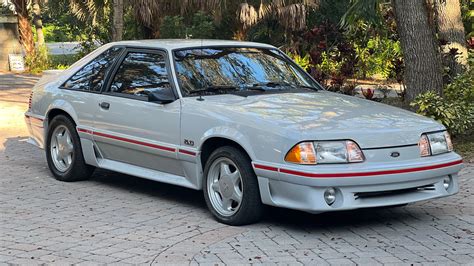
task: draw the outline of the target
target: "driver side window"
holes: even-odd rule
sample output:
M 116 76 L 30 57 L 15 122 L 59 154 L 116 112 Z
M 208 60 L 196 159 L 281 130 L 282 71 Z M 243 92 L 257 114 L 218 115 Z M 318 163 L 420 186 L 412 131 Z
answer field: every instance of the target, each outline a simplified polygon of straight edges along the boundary
M 162 54 L 135 52 L 129 52 L 124 59 L 117 72 L 110 87 L 109 92 L 124 94 L 146 99 L 150 93 L 172 94 L 172 89 L 169 82 L 165 59 Z

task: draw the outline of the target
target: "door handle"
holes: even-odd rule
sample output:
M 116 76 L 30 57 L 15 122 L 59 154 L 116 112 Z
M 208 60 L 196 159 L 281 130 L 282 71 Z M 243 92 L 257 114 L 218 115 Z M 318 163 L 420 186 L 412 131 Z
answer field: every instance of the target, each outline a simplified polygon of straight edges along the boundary
M 110 104 L 106 102 L 103 102 L 99 103 L 100 108 L 107 110 L 109 109 L 110 105 Z

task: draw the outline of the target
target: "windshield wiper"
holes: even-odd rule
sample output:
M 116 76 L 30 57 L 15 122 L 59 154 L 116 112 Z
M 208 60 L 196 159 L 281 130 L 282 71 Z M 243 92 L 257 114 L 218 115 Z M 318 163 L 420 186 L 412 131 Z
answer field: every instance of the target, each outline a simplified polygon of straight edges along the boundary
M 210 85 L 212 86 L 208 86 L 202 89 L 194 90 L 189 92 L 190 95 L 195 94 L 201 95 L 206 92 L 215 93 L 219 92 L 220 91 L 236 91 L 240 90 L 235 86 L 223 85 Z
M 189 92 L 190 95 L 194 94 L 201 95 L 206 92 L 212 93 L 216 93 L 220 91 L 226 92 L 228 91 L 233 92 L 237 92 L 245 90 L 266 91 L 265 89 L 259 86 L 250 86 L 242 87 L 242 89 L 236 86 L 230 85 L 212 85 L 202 89 L 196 90 Z
M 318 91 L 322 89 L 315 87 L 306 85 L 298 84 L 299 85 L 295 85 L 301 88 L 304 88 Z
M 315 87 L 301 84 L 293 84 L 286 82 L 266 82 L 262 83 L 256 83 L 252 85 L 255 86 L 262 86 L 271 87 L 286 86 L 294 88 L 302 88 L 314 90 L 318 91 L 319 89 Z
M 267 87 L 271 87 L 286 86 L 294 87 L 295 86 L 291 84 L 286 82 L 277 82 L 269 81 L 271 82 L 255 83 L 254 82 L 253 87 L 263 87 L 263 86 Z

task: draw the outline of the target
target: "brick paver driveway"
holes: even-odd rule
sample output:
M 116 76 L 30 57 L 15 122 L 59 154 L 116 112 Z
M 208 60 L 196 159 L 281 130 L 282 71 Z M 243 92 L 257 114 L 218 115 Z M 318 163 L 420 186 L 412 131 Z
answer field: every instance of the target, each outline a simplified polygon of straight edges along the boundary
M 472 263 L 474 259 L 474 165 L 469 165 L 463 170 L 461 178 L 461 192 L 454 197 L 410 205 L 400 208 L 363 210 L 315 215 L 280 209 L 270 209 L 265 219 L 259 224 L 241 227 L 231 227 L 216 223 L 208 212 L 200 192 L 110 172 L 98 171 L 90 181 L 65 183 L 54 180 L 47 168 L 44 152 L 26 143 L 26 131 L 23 124 L 23 114 L 31 85 L 36 81 L 35 77 L 0 74 L 0 262 L 19 263 L 123 263 L 226 264 L 267 263 L 292 264 L 321 264 L 430 263 L 445 264 Z

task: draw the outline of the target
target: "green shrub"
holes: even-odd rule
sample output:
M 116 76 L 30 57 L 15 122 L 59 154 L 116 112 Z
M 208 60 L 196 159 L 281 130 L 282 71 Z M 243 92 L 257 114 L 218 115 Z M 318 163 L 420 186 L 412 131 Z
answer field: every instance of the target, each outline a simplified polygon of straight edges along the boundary
M 193 17 L 191 27 L 188 31 L 189 31 L 193 38 L 213 38 L 214 36 L 215 26 L 212 17 L 207 15 L 203 12 L 199 11 L 199 12 L 195 13 Z
M 35 74 L 40 73 L 45 70 L 52 69 L 66 69 L 77 60 L 77 54 L 59 55 L 50 55 L 48 51 L 46 46 L 41 46 L 35 50 L 34 56 L 27 56 L 25 59 L 26 66 L 28 67 L 28 71 Z
M 39 73 L 46 69 L 50 68 L 51 63 L 49 57 L 48 51 L 46 46 L 43 45 L 35 49 L 35 52 L 33 56 L 28 56 L 25 58 L 25 62 L 28 69 L 31 73 Z
M 93 51 L 98 48 L 98 43 L 97 43 L 91 38 L 83 40 L 79 44 L 79 51 L 77 55 L 77 58 L 81 58 L 85 56 Z
M 444 97 L 451 99 L 458 99 L 463 101 L 467 104 L 474 103 L 474 55 L 471 54 L 469 61 L 469 69 L 465 72 L 455 77 L 453 81 L 444 89 Z
M 288 52 L 287 55 L 297 64 L 302 68 L 305 70 L 309 70 L 307 69 L 313 65 L 310 63 L 310 59 L 311 59 L 309 54 L 307 54 L 303 57 L 296 53 L 294 53 Z
M 444 89 L 444 93 L 443 97 L 434 92 L 431 91 L 417 96 L 411 105 L 415 107 L 418 113 L 432 118 L 442 123 L 453 134 L 467 134 L 474 130 L 474 69 L 473 58 L 471 54 L 470 63 L 470 69 L 458 76 L 449 84 Z
M 184 23 L 184 18 L 181 16 L 165 16 L 165 17 L 162 24 L 160 28 L 160 37 L 163 38 L 185 38 L 186 36 L 186 27 Z
M 402 58 L 401 49 L 399 41 L 395 41 L 387 38 L 376 36 L 377 37 L 370 38 L 365 45 L 354 44 L 357 62 L 356 67 L 356 75 L 360 78 L 365 78 L 378 75 L 384 78 L 394 77 L 395 75 L 396 61 Z
M 200 11 L 200 12 L 195 13 L 191 20 L 186 23 L 185 18 L 181 16 L 166 16 L 160 28 L 160 38 L 185 38 L 189 37 L 196 38 L 210 38 L 214 37 L 215 27 L 214 23 L 211 17 Z
M 417 108 L 417 113 L 435 119 L 441 123 L 453 134 L 463 134 L 470 131 L 474 124 L 474 108 L 473 104 L 465 104 L 465 102 L 460 100 L 443 98 L 433 91 L 431 91 L 418 95 L 410 105 Z
M 326 73 L 332 76 L 338 75 L 340 73 L 341 67 L 343 64 L 343 59 L 342 61 L 338 60 L 338 53 L 337 49 L 329 52 L 323 52 L 321 55 L 321 63 L 316 65 L 316 68 L 321 71 L 321 72 Z

